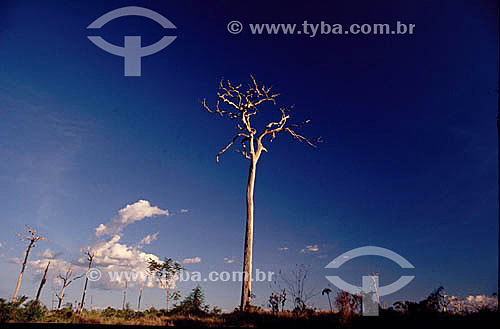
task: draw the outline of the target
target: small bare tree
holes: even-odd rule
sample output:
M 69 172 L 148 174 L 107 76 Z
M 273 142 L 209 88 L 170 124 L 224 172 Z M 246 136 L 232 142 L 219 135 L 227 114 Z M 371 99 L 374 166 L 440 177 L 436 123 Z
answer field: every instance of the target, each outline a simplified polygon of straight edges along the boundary
M 32 248 L 34 248 L 38 242 L 42 240 L 46 240 L 45 238 L 37 234 L 36 230 L 29 226 L 27 226 L 28 231 L 29 235 L 24 234 L 20 233 L 16 234 L 22 242 L 28 242 L 28 246 L 25 252 L 25 257 L 22 266 L 21 271 L 19 275 L 15 291 L 12 297 L 12 301 L 15 301 L 20 288 L 21 283 L 26 266 L 29 254 Z
M 128 280 L 125 280 L 125 285 L 124 289 L 123 294 L 122 309 L 125 310 L 126 308 L 127 303 L 126 302 L 126 297 L 128 286 Z
M 140 287 L 139 291 L 138 302 L 137 311 L 140 311 L 141 305 L 141 301 L 143 292 L 144 284 L 145 286 L 145 281 L 143 281 Z
M 83 277 L 85 275 L 83 274 L 74 277 L 71 268 L 69 268 L 65 274 L 60 274 L 59 273 L 58 278 L 62 280 L 62 284 L 61 291 L 58 295 L 56 292 L 56 296 L 58 299 L 58 304 L 57 309 L 58 311 L 61 307 L 62 302 L 65 294 L 65 289 L 73 282 Z
M 241 85 L 232 85 L 229 80 L 221 80 L 217 94 L 217 100 L 215 108 L 210 108 L 203 98 L 202 103 L 204 109 L 211 113 L 226 117 L 237 122 L 236 128 L 238 132 L 232 139 L 216 156 L 216 161 L 219 162 L 219 157 L 237 142 L 242 148 L 235 151 L 241 153 L 250 163 L 246 194 L 246 204 L 247 208 L 246 219 L 246 230 L 244 248 L 244 263 L 243 267 L 244 279 L 242 283 L 241 306 L 242 311 L 246 310 L 251 302 L 252 291 L 251 290 L 253 238 L 254 204 L 254 189 L 257 164 L 262 152 L 268 151 L 264 145 L 265 140 L 272 142 L 279 133 L 287 133 L 300 142 L 304 142 L 315 148 L 314 142 L 299 134 L 295 130 L 307 124 L 310 120 L 297 124 L 290 123 L 290 114 L 291 108 L 280 108 L 281 119 L 277 121 L 270 121 L 259 133 L 252 125 L 252 118 L 259 113 L 259 107 L 267 102 L 275 105 L 278 93 L 271 92 L 271 88 L 258 83 L 251 75 L 251 83 L 244 90 Z
M 294 307 L 293 311 L 298 312 L 303 312 L 307 309 L 312 298 L 319 294 L 319 293 L 315 287 L 310 287 L 308 283 L 310 271 L 310 267 L 303 264 L 297 264 L 294 269 L 288 271 L 280 270 L 279 275 L 291 297 L 293 298 Z
M 95 254 L 89 249 L 85 251 L 85 254 L 89 263 L 88 268 L 86 275 L 85 283 L 82 298 L 82 302 L 81 300 L 79 311 L 81 313 L 83 311 L 85 299 L 87 288 L 89 276 L 90 271 Z

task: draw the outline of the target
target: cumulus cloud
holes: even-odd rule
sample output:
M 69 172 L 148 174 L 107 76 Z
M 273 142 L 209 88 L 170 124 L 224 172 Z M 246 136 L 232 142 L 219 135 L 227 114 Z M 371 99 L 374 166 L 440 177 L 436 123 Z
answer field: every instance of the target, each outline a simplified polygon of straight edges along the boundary
M 112 289 L 124 287 L 128 275 L 129 280 L 128 285 L 130 287 L 137 283 L 145 283 L 147 287 L 153 287 L 157 285 L 155 280 L 151 280 L 148 276 L 148 262 L 150 259 L 160 262 L 160 258 L 156 255 L 144 252 L 140 249 L 158 239 L 159 232 L 147 235 L 136 245 L 131 246 L 121 242 L 121 237 L 123 229 L 130 224 L 141 221 L 146 218 L 163 215 L 164 216 L 170 216 L 169 211 L 151 205 L 149 201 L 145 200 L 140 200 L 136 202 L 128 205 L 118 211 L 118 215 L 105 224 L 100 224 L 96 229 L 96 236 L 101 238 L 88 248 L 94 253 L 93 266 L 100 270 L 102 274 L 101 279 L 92 283 L 95 287 L 103 289 Z M 87 259 L 83 254 L 82 248 L 82 257 L 77 260 L 76 265 L 84 267 L 87 263 Z M 103 239 L 102 236 L 108 236 L 111 238 Z
M 286 251 L 290 248 L 286 247 L 282 247 L 277 249 L 280 251 Z
M 301 250 L 302 253 L 317 252 L 319 251 L 319 247 L 316 243 L 316 245 L 309 245 L 302 249 Z
M 146 200 L 140 200 L 132 204 L 126 206 L 123 209 L 119 210 L 118 216 L 114 217 L 111 221 L 106 224 L 100 224 L 96 229 L 96 236 L 111 235 L 119 234 L 126 226 L 135 222 L 140 221 L 146 218 L 162 215 L 168 216 L 170 211 L 161 209 L 156 206 L 151 206 L 150 202 Z
M 133 279 L 127 283 L 129 287 L 133 287 L 135 284 L 144 282 L 146 287 L 154 287 L 157 281 L 149 280 L 146 274 L 148 273 L 148 260 L 151 259 L 160 262 L 160 258 L 156 255 L 144 252 L 140 250 L 140 246 L 129 246 L 120 242 L 121 236 L 116 234 L 109 240 L 100 240 L 96 242 L 89 248 L 94 255 L 93 266 L 101 271 L 101 279 L 92 283 L 94 287 L 105 289 L 114 289 L 123 288 L 128 277 Z M 79 266 L 84 266 L 87 262 L 86 256 L 82 256 L 78 261 Z
M 70 261 L 58 258 L 62 253 L 56 253 L 49 248 L 37 255 L 41 258 L 29 263 L 35 272 L 35 280 L 39 281 L 49 261 L 50 265 L 47 277 L 59 285 L 60 283 L 56 275 L 65 273 L 70 267 L 75 274 L 87 273 L 88 261 L 83 252 L 88 249 L 94 254 L 92 268 L 101 271 L 100 280 L 89 282 L 90 287 L 104 290 L 117 289 L 122 289 L 128 279 L 129 288 L 143 284 L 147 287 L 159 287 L 159 283 L 148 274 L 148 261 L 151 259 L 160 263 L 160 259 L 157 255 L 141 251 L 142 246 L 150 244 L 158 238 L 159 232 L 147 235 L 136 245 L 127 245 L 121 241 L 121 235 L 124 228 L 128 225 L 150 217 L 162 215 L 168 216 L 170 212 L 151 205 L 149 201 L 140 200 L 119 210 L 118 215 L 105 224 L 100 224 L 96 229 L 96 235 L 101 238 L 90 246 L 81 249 L 81 257 Z M 11 258 L 6 261 L 17 263 L 21 263 L 20 258 Z M 200 262 L 201 258 L 195 257 L 193 262 Z M 175 281 L 170 285 L 175 286 Z M 102 236 L 110 236 L 105 238 Z
M 55 255 L 50 249 L 43 252 L 40 259 L 28 262 L 30 266 L 35 272 L 34 281 L 39 281 L 49 261 L 50 263 L 48 274 L 48 280 L 52 280 L 55 285 L 59 286 L 61 282 L 57 277 L 60 274 L 64 274 L 70 267 L 75 275 L 87 273 L 88 263 L 87 257 L 83 253 L 84 250 L 89 249 L 94 255 L 92 268 L 100 271 L 101 275 L 99 280 L 89 282 L 90 287 L 104 290 L 121 289 L 125 286 L 125 282 L 128 278 L 128 287 L 132 287 L 144 283 L 146 287 L 158 287 L 158 282 L 148 277 L 148 260 L 152 259 L 159 262 L 160 258 L 154 254 L 146 253 L 140 250 L 140 246 L 128 246 L 120 241 L 120 235 L 114 235 L 110 240 L 98 240 L 91 246 L 87 248 L 82 248 L 82 256 L 72 262 L 62 259 L 54 258 Z M 11 259 L 11 262 L 20 263 L 19 259 Z
M 193 258 L 185 258 L 183 261 L 184 264 L 190 264 L 199 263 L 201 262 L 201 258 L 199 257 L 195 257 Z
M 232 257 L 228 258 L 230 257 L 224 257 L 224 259 L 225 263 L 230 264 L 234 262 L 235 260 L 233 255 Z
M 61 281 L 57 276 L 60 274 L 64 274 L 70 268 L 72 268 L 74 274 L 81 274 L 86 272 L 86 268 L 82 266 L 74 266 L 69 262 L 63 259 L 51 258 L 47 258 L 43 257 L 36 260 L 29 261 L 29 265 L 35 272 L 33 280 L 37 282 L 41 279 L 43 273 L 49 261 L 50 262 L 49 269 L 47 273 L 47 279 L 53 283 L 54 285 L 59 286 Z
M 149 235 L 148 235 L 145 237 L 139 242 L 139 246 L 142 247 L 142 246 L 151 244 L 153 241 L 157 240 L 159 233 L 160 232 L 156 232 L 156 233 Z

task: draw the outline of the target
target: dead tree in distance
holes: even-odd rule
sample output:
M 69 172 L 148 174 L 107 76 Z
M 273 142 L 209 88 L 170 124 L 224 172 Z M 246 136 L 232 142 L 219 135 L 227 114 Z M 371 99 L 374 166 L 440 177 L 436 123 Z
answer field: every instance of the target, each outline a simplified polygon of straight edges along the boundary
M 36 246 L 37 242 L 42 240 L 46 240 L 45 238 L 37 234 L 36 230 L 29 226 L 27 226 L 29 233 L 29 235 L 24 234 L 20 233 L 16 234 L 22 242 L 29 241 L 28 246 L 25 252 L 25 257 L 22 266 L 21 271 L 19 275 L 15 291 L 12 297 L 13 302 L 17 297 L 23 276 L 26 266 L 29 254 L 32 248 Z
M 57 309 L 58 311 L 61 307 L 62 302 L 65 294 L 65 290 L 70 284 L 76 280 L 77 280 L 84 276 L 84 274 L 77 276 L 72 277 L 72 271 L 70 267 L 65 274 L 60 274 L 59 273 L 58 278 L 62 280 L 62 284 L 61 291 L 58 295 L 56 292 L 56 296 L 58 299 L 58 305 Z
M 39 288 L 36 295 L 35 303 L 37 303 L 39 302 L 39 298 L 41 293 L 41 291 L 46 282 L 46 276 L 50 265 L 50 261 L 49 261 L 45 269 L 42 279 L 40 283 Z
M 87 250 L 86 249 L 85 254 L 89 263 L 88 268 L 86 275 L 86 279 L 85 281 L 84 288 L 82 296 L 82 300 L 80 306 L 79 312 L 80 314 L 83 310 L 84 304 L 87 288 L 88 283 L 89 275 L 94 257 L 95 255 L 91 250 Z
M 141 301 L 143 292 L 144 284 L 145 282 L 143 281 L 140 287 L 138 299 L 138 304 L 137 311 L 140 311 L 141 305 Z
M 204 109 L 211 113 L 227 117 L 237 123 L 236 128 L 238 132 L 232 139 L 216 156 L 216 161 L 219 162 L 219 157 L 237 142 L 242 148 L 235 151 L 241 154 L 250 162 L 246 194 L 246 204 L 247 208 L 246 219 L 246 230 L 244 246 L 244 257 L 242 290 L 240 307 L 242 311 L 247 310 L 251 302 L 252 290 L 251 291 L 254 210 L 254 189 L 257 164 L 262 152 L 268 151 L 264 145 L 265 141 L 272 142 L 279 133 L 287 133 L 300 142 L 304 142 L 310 146 L 315 147 L 313 141 L 297 133 L 296 129 L 308 124 L 310 120 L 296 124 L 290 123 L 290 113 L 292 108 L 280 108 L 281 119 L 277 121 L 270 121 L 260 132 L 252 126 L 252 118 L 259 113 L 259 107 L 267 102 L 276 105 L 276 100 L 279 94 L 271 91 L 271 87 L 267 87 L 258 83 L 251 75 L 251 83 L 244 89 L 241 85 L 234 85 L 228 80 L 221 80 L 219 86 L 215 108 L 208 107 L 205 99 L 201 100 Z

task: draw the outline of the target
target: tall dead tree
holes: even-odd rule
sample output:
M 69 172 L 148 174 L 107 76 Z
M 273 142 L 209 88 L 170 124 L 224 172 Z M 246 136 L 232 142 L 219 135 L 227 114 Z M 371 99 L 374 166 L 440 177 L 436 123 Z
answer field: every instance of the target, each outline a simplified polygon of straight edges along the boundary
M 89 275 L 91 268 L 92 264 L 95 254 L 89 250 L 87 250 L 86 249 L 85 254 L 89 263 L 88 268 L 86 275 L 86 278 L 83 291 L 82 298 L 80 305 L 79 312 L 80 313 L 83 311 L 85 299 L 88 283 Z
M 142 296 L 144 285 L 144 281 L 143 281 L 140 287 L 138 299 L 138 304 L 137 311 L 140 311 L 141 306 L 141 302 Z
M 23 276 L 26 266 L 29 254 L 32 248 L 36 246 L 37 242 L 42 240 L 46 240 L 45 238 L 37 234 L 36 230 L 28 226 L 27 225 L 29 235 L 24 234 L 20 233 L 16 234 L 22 242 L 29 241 L 28 246 L 25 252 L 25 257 L 22 266 L 21 271 L 19 275 L 15 291 L 12 297 L 13 302 L 17 297 L 20 287 Z
M 46 267 L 41 281 L 40 284 L 39 288 L 37 292 L 35 302 L 38 303 L 41 292 L 42 289 L 46 282 L 46 277 L 48 270 L 48 269 L 50 265 L 50 261 L 49 261 Z
M 125 282 L 125 287 L 123 292 L 123 296 L 122 309 L 125 310 L 126 306 L 126 298 L 128 283 L 127 279 Z
M 70 284 L 76 280 L 77 280 L 84 276 L 84 274 L 77 276 L 72 277 L 73 275 L 71 268 L 69 268 L 65 274 L 60 274 L 59 273 L 58 278 L 62 280 L 62 284 L 61 291 L 59 294 L 55 294 L 58 299 L 58 305 L 57 309 L 58 311 L 61 307 L 62 302 L 65 294 L 65 290 Z
M 204 98 L 202 102 L 204 109 L 211 113 L 227 117 L 237 123 L 236 127 L 237 133 L 226 147 L 217 153 L 215 161 L 219 162 L 219 157 L 235 144 L 239 143 L 241 149 L 235 150 L 250 161 L 246 195 L 246 230 L 244 246 L 244 263 L 243 267 L 244 279 L 242 285 L 241 304 L 241 311 L 247 310 L 251 302 L 252 262 L 253 238 L 254 204 L 254 189 L 257 164 L 262 152 L 267 152 L 264 141 L 272 142 L 279 133 L 287 133 L 300 142 L 304 142 L 315 148 L 313 141 L 295 132 L 296 129 L 308 124 L 310 120 L 295 124 L 290 123 L 290 112 L 292 108 L 280 108 L 281 120 L 269 122 L 261 131 L 257 131 L 252 125 L 252 117 L 259 113 L 259 107 L 268 101 L 276 106 L 276 100 L 279 94 L 271 92 L 271 87 L 266 87 L 258 83 L 251 75 L 251 83 L 244 89 L 241 84 L 236 86 L 232 85 L 229 80 L 221 80 L 217 94 L 217 100 L 215 108 L 210 108 Z

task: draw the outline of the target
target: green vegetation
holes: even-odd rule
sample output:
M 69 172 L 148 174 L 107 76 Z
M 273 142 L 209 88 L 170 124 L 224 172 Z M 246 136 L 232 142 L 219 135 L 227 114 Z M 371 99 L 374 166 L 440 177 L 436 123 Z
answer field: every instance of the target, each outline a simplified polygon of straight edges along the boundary
M 475 326 L 480 327 L 499 321 L 497 306 L 489 307 L 484 306 L 457 313 L 451 311 L 451 305 L 447 299 L 442 287 L 438 288 L 426 298 L 418 302 L 407 301 L 394 303 L 393 307 L 381 308 L 379 317 L 361 317 L 360 312 L 360 298 L 343 292 L 336 293 L 333 300 L 336 311 L 318 311 L 308 307 L 304 312 L 290 311 L 278 311 L 276 307 L 269 311 L 260 309 L 250 312 L 241 312 L 237 309 L 230 313 L 222 313 L 219 308 L 205 304 L 205 296 L 200 286 L 197 286 L 177 305 L 170 311 L 152 308 L 142 311 L 134 311 L 127 306 L 123 309 L 106 308 L 102 310 L 85 310 L 81 313 L 74 311 L 71 304 L 67 304 L 59 310 L 50 311 L 42 304 L 21 296 L 10 302 L 0 299 L 0 323 L 11 322 L 35 322 L 97 324 L 116 324 L 162 326 L 246 327 L 276 327 L 297 328 L 308 327 L 341 328 L 362 327 L 380 325 L 386 327 L 412 328 L 429 326 L 433 327 L 452 326 L 456 328 Z

